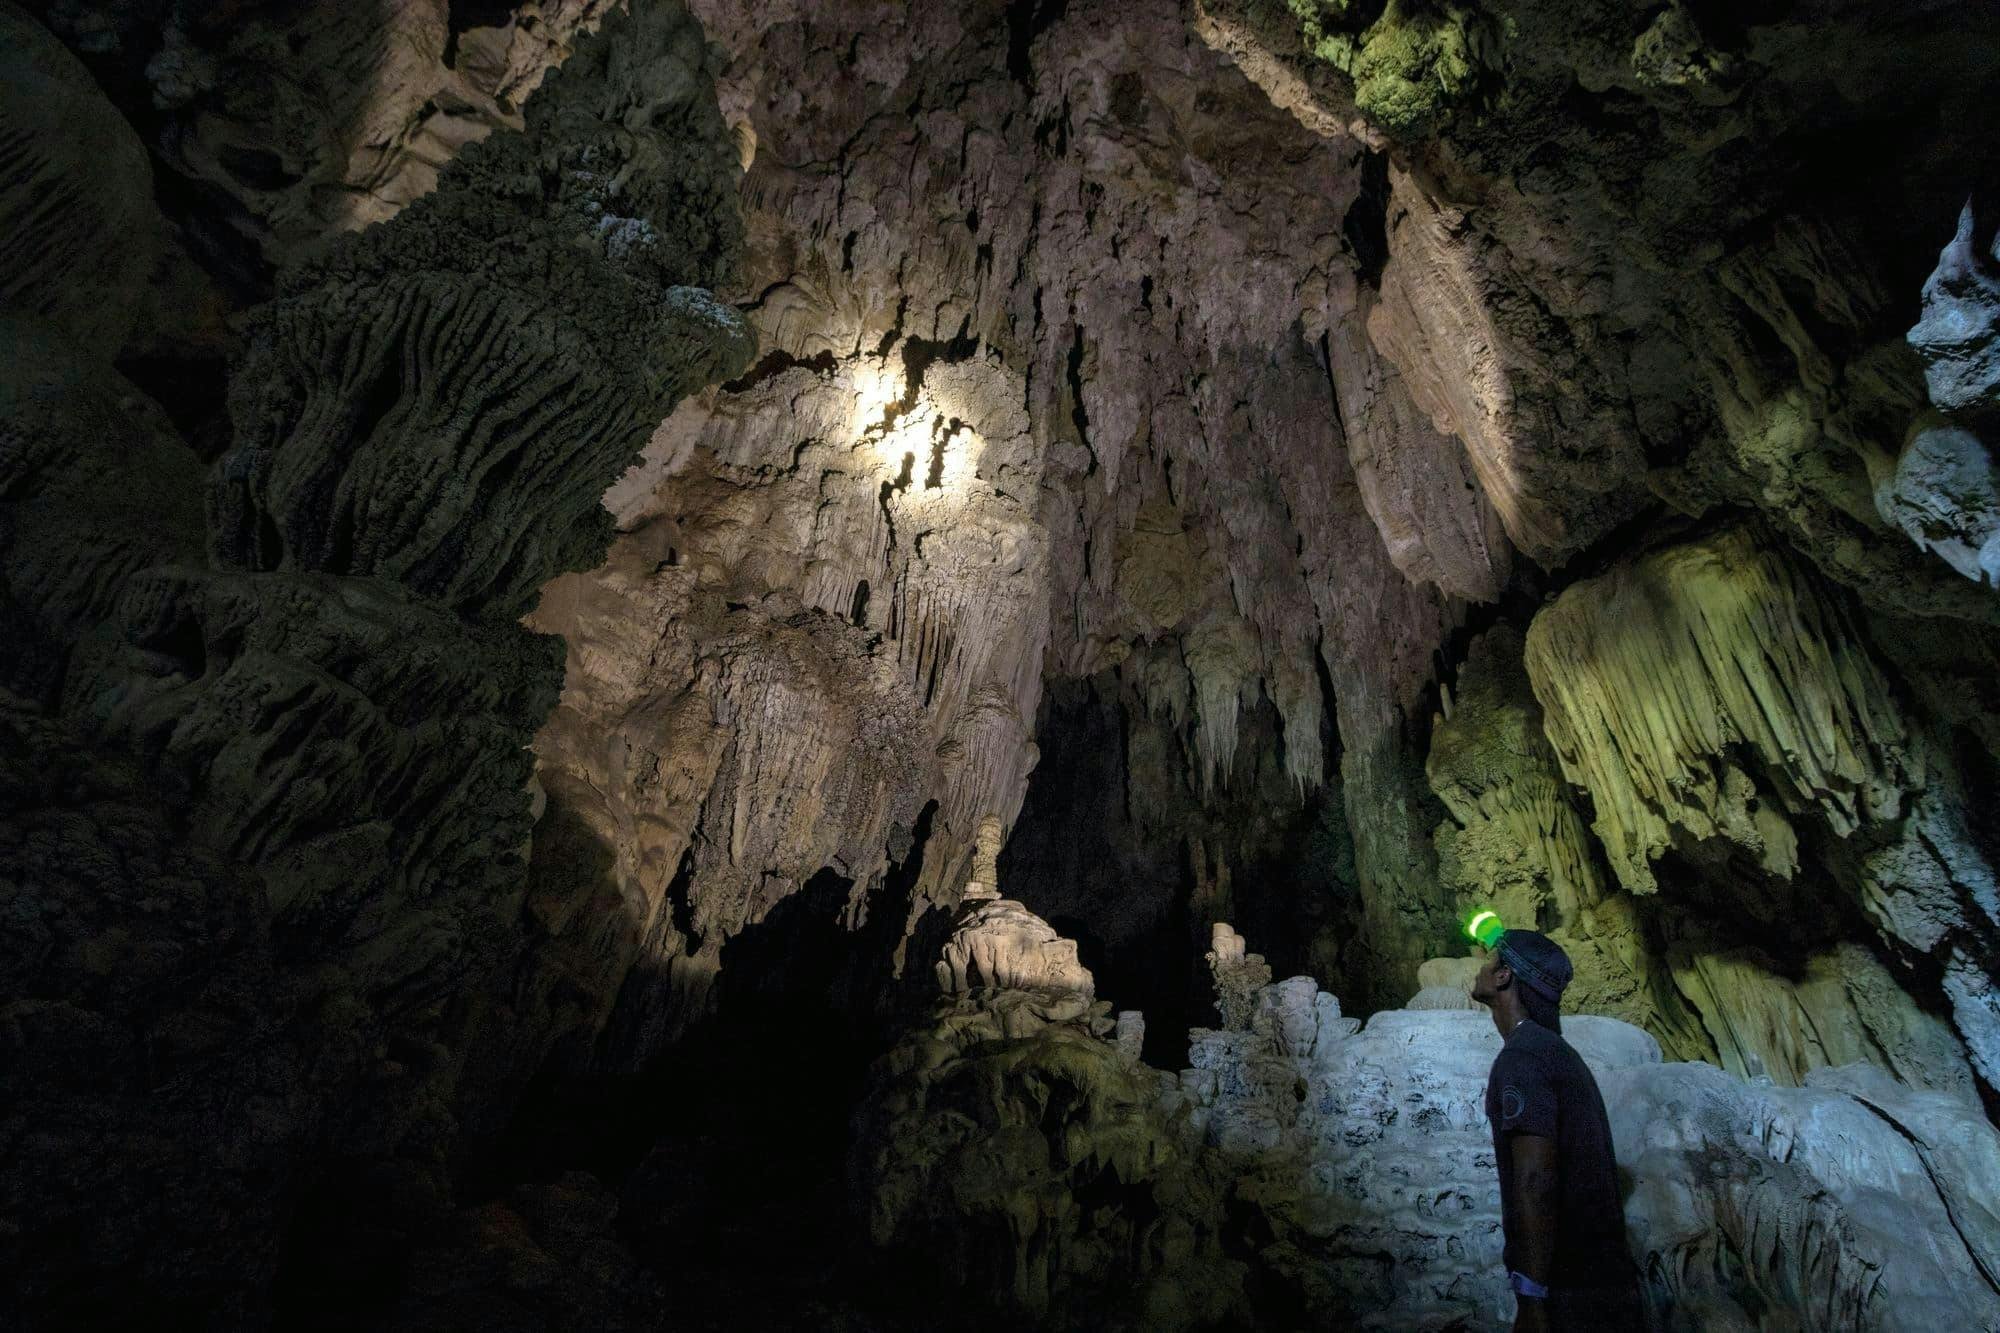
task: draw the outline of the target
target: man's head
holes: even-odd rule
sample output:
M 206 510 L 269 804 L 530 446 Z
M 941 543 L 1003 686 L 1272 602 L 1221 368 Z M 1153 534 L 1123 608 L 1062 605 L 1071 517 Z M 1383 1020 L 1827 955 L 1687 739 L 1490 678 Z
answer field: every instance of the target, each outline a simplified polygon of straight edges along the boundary
M 1531 1020 L 1560 1033 L 1560 995 L 1573 976 L 1573 965 L 1561 947 L 1540 932 L 1508 929 L 1500 936 L 1473 983 L 1472 998 L 1491 1009 L 1496 1024 L 1505 1034 L 1523 1017 Z

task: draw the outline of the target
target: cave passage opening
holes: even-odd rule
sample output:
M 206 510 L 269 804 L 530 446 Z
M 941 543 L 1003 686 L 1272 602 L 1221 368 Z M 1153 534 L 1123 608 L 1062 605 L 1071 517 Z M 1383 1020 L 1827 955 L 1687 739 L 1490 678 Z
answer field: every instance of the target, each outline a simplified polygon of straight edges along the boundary
M 1352 845 L 1337 781 L 1300 795 L 1284 765 L 1282 718 L 1264 697 L 1239 718 L 1239 741 L 1230 767 L 1206 793 L 1191 732 L 1150 711 L 1115 670 L 1081 680 L 1051 681 L 1036 726 L 1043 757 L 1029 780 L 1026 801 L 1000 857 L 1000 888 L 1079 943 L 1079 958 L 1093 973 L 1098 998 L 1145 1015 L 1144 1059 L 1170 1070 L 1186 1064 L 1188 1028 L 1219 1025 L 1206 958 L 1212 923 L 1227 920 L 1254 941 L 1280 976 L 1314 974 L 1322 985 L 1340 985 L 1338 942 L 1353 930 L 1360 914 Z M 1328 709 L 1321 736 L 1330 772 L 1337 772 L 1338 738 Z

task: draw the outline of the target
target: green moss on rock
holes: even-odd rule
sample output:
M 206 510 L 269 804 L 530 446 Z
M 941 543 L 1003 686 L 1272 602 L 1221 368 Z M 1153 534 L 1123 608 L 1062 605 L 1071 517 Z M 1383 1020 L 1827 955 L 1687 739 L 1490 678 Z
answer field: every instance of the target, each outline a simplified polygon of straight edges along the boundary
M 1498 43 L 1493 22 L 1481 8 L 1419 0 L 1286 0 L 1286 8 L 1298 24 L 1304 49 L 1313 59 L 1333 66 L 1352 82 L 1357 109 L 1381 129 L 1400 138 L 1422 137 L 1436 132 L 1462 109 L 1478 100 L 1498 67 Z

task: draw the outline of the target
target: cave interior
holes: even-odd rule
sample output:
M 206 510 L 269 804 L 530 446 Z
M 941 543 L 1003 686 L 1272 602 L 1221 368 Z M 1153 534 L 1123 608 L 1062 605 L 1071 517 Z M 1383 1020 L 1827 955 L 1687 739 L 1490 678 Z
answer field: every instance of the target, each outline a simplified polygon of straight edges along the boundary
M 1503 1329 L 1514 1325 L 1485 1083 L 1502 1038 L 1469 991 L 1487 953 L 1476 913 L 1555 940 L 1572 963 L 1563 1030 L 1602 1090 L 1643 1318 L 1658 1330 L 2000 1329 L 2000 141 L 2000 6 L 1967 0 L 343 0 L 0 0 L 0 1325 L 52 1329 Z

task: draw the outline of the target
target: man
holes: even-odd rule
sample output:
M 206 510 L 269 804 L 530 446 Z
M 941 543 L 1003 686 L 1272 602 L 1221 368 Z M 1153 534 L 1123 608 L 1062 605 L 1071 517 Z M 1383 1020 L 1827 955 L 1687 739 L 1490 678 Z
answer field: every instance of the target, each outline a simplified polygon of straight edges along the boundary
M 1516 1332 L 1639 1329 L 1643 1322 L 1618 1193 L 1610 1128 L 1601 1095 L 1585 1062 L 1561 1036 L 1559 997 L 1573 975 L 1573 965 L 1559 946 L 1539 932 L 1509 929 L 1500 935 L 1473 986 L 1472 997 L 1488 1008 L 1505 1043 L 1491 1070 L 1486 1097 L 1500 1179 L 1506 1264 L 1517 1299 Z

